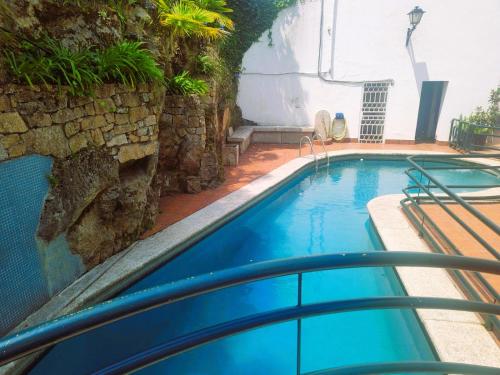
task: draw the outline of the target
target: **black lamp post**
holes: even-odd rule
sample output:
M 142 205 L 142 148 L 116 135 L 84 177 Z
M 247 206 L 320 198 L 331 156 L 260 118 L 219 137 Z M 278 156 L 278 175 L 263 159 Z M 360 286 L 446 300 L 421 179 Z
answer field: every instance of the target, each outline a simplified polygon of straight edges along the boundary
M 420 7 L 416 6 L 412 11 L 408 13 L 409 19 L 410 19 L 410 23 L 412 27 L 407 30 L 406 46 L 408 46 L 410 39 L 411 36 L 416 27 L 420 22 L 425 11 L 423 11 Z

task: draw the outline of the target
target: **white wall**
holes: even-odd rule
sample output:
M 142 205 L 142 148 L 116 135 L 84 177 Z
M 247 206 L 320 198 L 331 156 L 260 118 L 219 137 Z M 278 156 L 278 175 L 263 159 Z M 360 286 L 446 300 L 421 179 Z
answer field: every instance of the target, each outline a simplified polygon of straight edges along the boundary
M 316 112 L 325 108 L 331 113 L 344 112 L 349 124 L 349 137 L 358 137 L 361 113 L 362 81 L 391 79 L 395 83 L 389 90 L 385 135 L 385 139 L 414 139 L 417 119 L 421 84 L 424 80 L 449 81 L 437 130 L 437 140 L 447 140 L 450 120 L 462 113 L 467 114 L 479 105 L 486 105 L 490 90 L 500 84 L 500 0 L 421 0 L 417 2 L 408 0 L 324 0 L 324 17 L 322 59 L 321 66 L 327 78 L 358 83 L 333 83 L 322 80 L 317 76 L 321 6 L 322 0 L 305 0 L 281 12 L 272 29 L 273 46 L 268 46 L 267 31 L 246 53 L 243 60 L 243 73 L 240 79 L 238 102 L 245 118 L 263 125 L 312 126 Z M 405 48 L 406 31 L 409 24 L 407 13 L 417 4 L 426 11 L 412 38 L 410 46 Z

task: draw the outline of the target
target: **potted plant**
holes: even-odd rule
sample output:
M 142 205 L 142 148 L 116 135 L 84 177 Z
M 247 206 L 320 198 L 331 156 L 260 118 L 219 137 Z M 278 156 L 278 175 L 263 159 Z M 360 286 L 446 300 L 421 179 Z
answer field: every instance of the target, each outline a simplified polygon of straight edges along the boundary
M 495 134 L 495 129 L 498 125 L 500 118 L 499 104 L 500 100 L 500 89 L 490 91 L 489 105 L 486 110 L 481 107 L 477 107 L 476 111 L 467 117 L 460 117 L 460 127 L 468 142 L 467 143 L 474 148 L 480 148 L 486 144 L 488 137 Z

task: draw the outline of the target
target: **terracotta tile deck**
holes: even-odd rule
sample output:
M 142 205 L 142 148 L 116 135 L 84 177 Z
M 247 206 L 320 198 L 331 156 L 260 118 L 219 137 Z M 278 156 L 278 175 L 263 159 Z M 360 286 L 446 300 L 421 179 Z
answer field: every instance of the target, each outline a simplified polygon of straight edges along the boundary
M 486 259 L 495 260 L 494 256 L 485 249 L 483 245 L 479 242 L 454 220 L 439 206 L 433 204 L 431 205 L 421 205 L 424 210 L 434 221 L 438 226 L 460 251 L 465 256 L 477 257 Z M 475 231 L 497 251 L 500 251 L 500 236 L 459 205 L 451 204 L 447 206 Z M 500 223 L 500 204 L 486 203 L 474 204 L 474 207 L 495 223 Z M 500 290 L 500 276 L 488 274 L 483 274 L 484 277 L 498 293 Z M 487 291 L 483 289 L 479 281 L 473 277 L 469 277 L 487 300 L 491 297 Z M 452 250 L 448 249 L 448 253 L 452 254 Z M 443 241 L 441 244 L 447 248 Z
M 143 236 L 147 237 L 179 221 L 215 201 L 255 180 L 298 156 L 298 145 L 252 144 L 240 158 L 240 164 L 235 167 L 226 167 L 225 173 L 226 179 L 224 183 L 217 188 L 204 191 L 198 194 L 177 194 L 160 198 L 160 213 L 155 227 Z M 450 147 L 433 144 L 406 145 L 400 144 L 381 144 L 338 143 L 326 146 L 328 151 L 349 149 L 356 150 L 400 150 L 405 149 L 444 152 L 455 152 Z M 306 144 L 303 148 L 303 155 L 310 153 Z M 322 153 L 322 147 L 315 145 L 316 153 Z

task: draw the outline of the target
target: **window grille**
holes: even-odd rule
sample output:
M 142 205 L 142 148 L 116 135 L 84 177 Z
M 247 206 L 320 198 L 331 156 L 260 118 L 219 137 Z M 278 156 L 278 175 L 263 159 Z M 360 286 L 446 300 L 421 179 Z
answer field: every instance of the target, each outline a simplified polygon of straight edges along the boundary
M 362 112 L 359 140 L 360 143 L 383 143 L 384 139 L 384 130 L 387 98 L 388 94 L 389 83 L 385 82 L 371 82 L 364 84 Z

